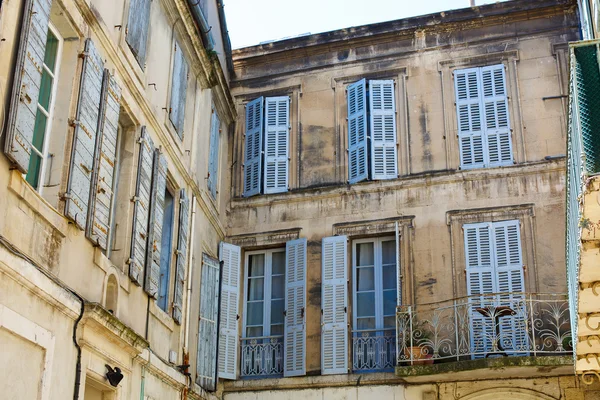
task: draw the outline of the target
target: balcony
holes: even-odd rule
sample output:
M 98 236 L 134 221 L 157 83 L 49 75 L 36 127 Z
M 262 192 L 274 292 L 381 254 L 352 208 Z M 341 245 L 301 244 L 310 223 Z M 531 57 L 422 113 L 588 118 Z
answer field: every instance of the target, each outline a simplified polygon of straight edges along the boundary
M 353 361 L 352 368 L 353 372 L 393 371 L 396 361 L 396 332 L 392 327 L 391 329 L 371 330 L 360 330 L 352 332 L 352 347 Z
M 283 336 L 270 336 L 250 338 L 241 338 L 241 377 L 279 377 L 283 376 L 283 355 L 284 350 L 283 345 Z

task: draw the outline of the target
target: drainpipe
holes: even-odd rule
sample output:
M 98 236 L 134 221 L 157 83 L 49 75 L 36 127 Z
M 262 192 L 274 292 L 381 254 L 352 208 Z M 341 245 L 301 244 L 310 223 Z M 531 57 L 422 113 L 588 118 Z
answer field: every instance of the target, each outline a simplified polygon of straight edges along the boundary
M 187 287 L 186 312 L 185 316 L 184 345 L 184 352 L 188 352 L 189 332 L 190 308 L 191 300 L 192 281 L 193 265 L 194 244 L 195 228 L 196 201 L 196 197 L 192 196 L 191 228 L 190 241 L 190 247 L 188 259 Z
M 79 322 L 80 322 L 84 314 L 84 302 L 83 298 L 73 291 L 69 290 L 72 294 L 78 298 L 81 304 L 80 314 L 74 324 L 73 329 L 73 342 L 75 346 L 77 351 L 76 368 L 76 372 L 74 387 L 74 392 L 73 399 L 78 400 L 79 396 L 81 376 L 81 357 L 82 353 L 81 346 L 78 344 L 76 335 Z
M 200 6 L 200 0 L 187 0 L 188 5 L 192 13 L 193 18 L 198 26 L 203 43 L 207 51 L 210 51 L 214 49 L 214 44 L 210 37 L 209 33 L 212 27 L 208 25 L 208 21 L 206 19 Z
M 234 68 L 233 68 L 231 44 L 228 32 L 226 20 L 225 16 L 223 0 L 218 0 L 217 5 L 219 18 L 219 22 L 221 27 L 221 33 L 225 54 L 226 61 L 229 72 L 233 74 Z

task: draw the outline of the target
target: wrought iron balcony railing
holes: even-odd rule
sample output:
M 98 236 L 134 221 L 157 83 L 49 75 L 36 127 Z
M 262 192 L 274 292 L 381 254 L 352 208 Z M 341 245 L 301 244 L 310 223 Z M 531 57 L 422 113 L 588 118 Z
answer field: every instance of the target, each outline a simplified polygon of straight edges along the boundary
M 394 328 L 389 329 L 371 330 L 360 330 L 352 332 L 352 349 L 353 361 L 352 368 L 354 372 L 374 371 L 393 370 L 396 363 L 396 333 Z
M 440 302 L 419 305 L 401 306 L 397 307 L 396 330 L 396 352 L 398 365 L 403 366 L 455 360 L 464 360 L 494 356 L 537 356 L 567 354 L 572 351 L 572 338 L 567 294 L 546 294 L 516 293 L 512 292 L 469 296 Z
M 270 376 L 274 377 L 283 375 L 283 336 L 264 336 L 266 337 L 241 338 L 241 375 L 247 377 L 257 376 L 264 377 Z

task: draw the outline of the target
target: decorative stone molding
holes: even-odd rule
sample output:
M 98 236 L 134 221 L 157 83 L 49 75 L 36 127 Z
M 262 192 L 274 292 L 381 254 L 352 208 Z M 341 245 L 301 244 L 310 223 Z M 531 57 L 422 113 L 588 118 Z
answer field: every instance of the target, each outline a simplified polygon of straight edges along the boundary
M 275 245 L 284 244 L 289 241 L 297 239 L 300 237 L 300 232 L 303 228 L 295 228 L 255 233 L 236 235 L 228 237 L 226 241 L 244 248 L 251 247 L 257 247 Z
M 400 234 L 402 234 L 402 227 L 412 228 L 415 216 L 400 216 L 400 217 L 372 220 L 367 220 L 339 223 L 333 225 L 333 235 L 345 235 L 351 237 L 371 235 L 386 233 L 394 233 L 396 228 L 396 223 L 398 223 Z

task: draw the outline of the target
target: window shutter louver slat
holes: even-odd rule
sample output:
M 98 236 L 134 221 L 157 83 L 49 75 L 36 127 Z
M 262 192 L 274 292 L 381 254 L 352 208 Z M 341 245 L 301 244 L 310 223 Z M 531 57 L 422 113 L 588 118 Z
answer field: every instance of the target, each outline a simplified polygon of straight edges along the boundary
M 66 193 L 65 212 L 66 216 L 75 222 L 78 227 L 85 230 L 90 197 L 92 173 L 94 165 L 94 156 L 96 148 L 99 123 L 102 86 L 104 69 L 104 63 L 93 42 L 88 38 L 85 44 L 85 55 L 82 68 L 80 88 L 75 120 L 76 120 L 71 153 L 70 166 Z
M 46 45 L 50 11 L 52 4 L 52 0 L 27 0 L 25 3 L 20 35 L 19 47 L 14 75 L 14 80 L 7 121 L 5 143 L 5 154 L 17 167 L 21 172 L 26 173 L 29 166 L 32 142 L 33 138 L 42 74 L 41 66 L 43 63 Z
M 322 245 L 322 326 L 321 363 L 322 375 L 348 373 L 348 335 L 347 296 L 347 236 L 335 236 L 323 238 Z
M 461 168 L 465 169 L 481 167 L 485 166 L 484 141 L 482 120 L 481 99 L 481 90 L 479 84 L 479 79 L 480 73 L 478 68 L 471 68 L 458 71 L 455 71 L 455 88 L 456 104 L 458 124 L 459 148 L 461 163 Z
M 121 89 L 109 72 L 105 69 L 100 120 L 100 126 L 98 134 L 94 164 L 88 221 L 86 235 L 103 249 L 107 250 L 109 233 L 112 217 L 111 210 L 116 159 L 118 126 L 120 107 Z
M 143 278 L 147 244 L 150 198 L 153 168 L 154 150 L 154 144 L 144 125 L 141 130 L 140 145 L 138 161 L 136 185 L 136 193 L 134 199 L 134 206 L 130 257 L 129 262 L 129 273 L 130 277 L 134 283 L 141 285 Z
M 306 282 L 307 250 L 307 240 L 305 238 L 286 242 L 286 273 L 285 277 L 286 281 L 285 308 L 286 312 L 285 321 L 284 352 L 284 376 L 298 376 L 305 375 L 306 371 L 305 365 L 306 351 L 305 313 L 306 301 Z
M 289 136 L 289 104 L 290 100 L 288 96 L 282 96 L 278 97 L 269 97 L 265 98 L 265 155 L 264 178 L 264 193 L 279 193 L 287 191 L 288 183 L 288 158 Z
M 481 68 L 481 76 L 483 96 L 482 102 L 485 115 L 485 126 L 488 144 L 489 166 L 494 166 L 509 165 L 513 163 L 511 137 L 508 110 L 508 104 L 506 87 L 504 66 L 501 64 Z
M 369 80 L 370 102 L 370 124 L 371 146 L 371 175 L 372 179 L 392 179 L 397 178 L 396 111 L 394 84 L 394 80 Z
M 235 380 L 237 376 L 238 354 L 239 338 L 237 324 L 239 301 L 240 264 L 241 255 L 240 252 L 240 247 L 223 242 L 221 242 L 220 251 L 220 259 L 223 263 L 221 298 L 220 322 L 218 364 L 219 372 L 218 374 L 219 378 L 230 379 Z
M 147 41 L 149 29 L 151 0 L 131 0 L 130 5 L 127 25 L 126 30 L 126 41 L 131 49 L 140 66 L 144 69 L 147 49 Z
M 367 179 L 368 175 L 367 162 L 367 127 L 366 80 L 363 79 L 355 83 L 348 85 L 347 90 L 348 139 L 348 181 L 352 184 Z
M 208 188 L 214 198 L 216 199 L 217 191 L 218 167 L 219 157 L 220 135 L 219 131 L 220 129 L 220 121 L 215 111 L 213 110 L 211 121 L 211 128 L 209 156 L 209 167 Z
M 188 239 L 190 235 L 189 212 L 189 202 L 185 189 L 180 189 L 180 203 L 179 210 L 178 233 L 176 256 L 176 264 L 175 283 L 173 307 L 173 317 L 176 323 L 180 324 L 182 315 L 183 297 L 188 249 Z
M 244 196 L 247 197 L 261 193 L 262 168 L 263 130 L 263 97 L 260 97 L 246 104 L 245 152 L 244 161 Z

